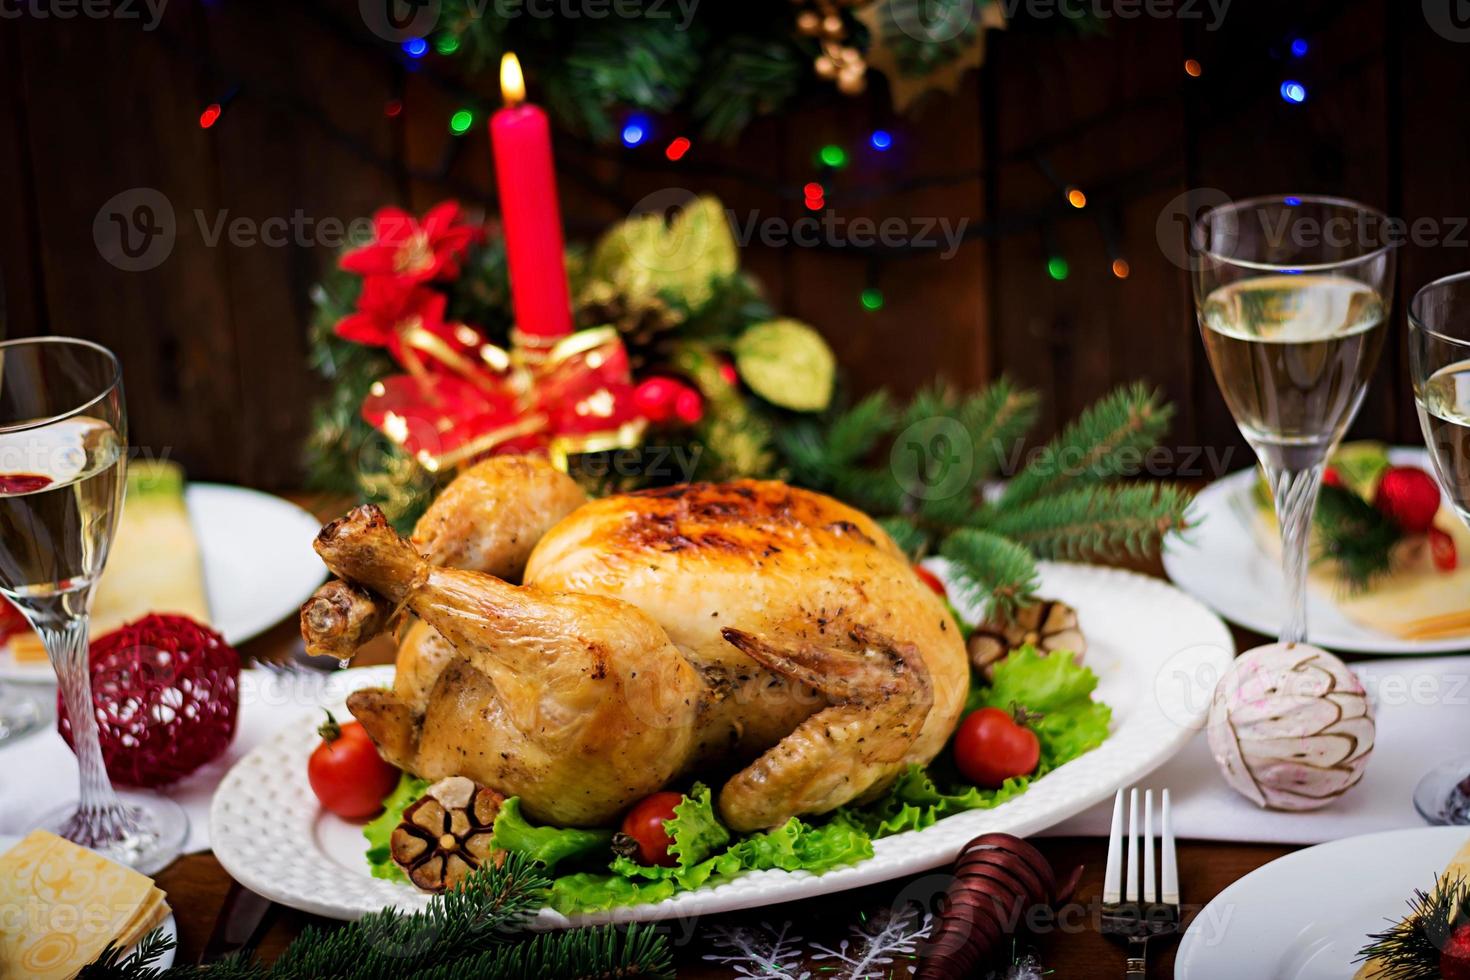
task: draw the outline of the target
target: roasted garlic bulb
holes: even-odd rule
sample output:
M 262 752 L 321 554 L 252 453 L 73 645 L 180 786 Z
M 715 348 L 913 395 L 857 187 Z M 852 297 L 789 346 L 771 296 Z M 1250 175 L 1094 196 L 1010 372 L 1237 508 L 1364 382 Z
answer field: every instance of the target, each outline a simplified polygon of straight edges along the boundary
M 415 886 L 425 891 L 440 893 L 453 888 L 471 872 L 487 860 L 500 863 L 504 853 L 493 848 L 492 826 L 505 797 L 464 777 L 454 775 L 430 785 L 422 797 L 404 811 L 403 819 L 390 836 L 390 855 Z
M 995 666 L 1015 649 L 1031 643 L 1041 654 L 1069 651 L 1080 661 L 1087 647 L 1075 609 L 1058 600 L 1040 599 L 1033 603 L 1018 610 L 1013 618 L 994 617 L 978 625 L 969 637 L 968 648 L 972 665 L 988 679 L 992 676 Z

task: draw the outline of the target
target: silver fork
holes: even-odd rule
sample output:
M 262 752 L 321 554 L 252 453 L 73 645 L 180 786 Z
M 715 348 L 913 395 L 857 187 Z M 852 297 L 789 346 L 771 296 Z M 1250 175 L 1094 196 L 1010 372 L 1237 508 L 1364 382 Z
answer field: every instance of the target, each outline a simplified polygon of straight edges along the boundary
M 1102 932 L 1128 947 L 1125 980 L 1145 980 L 1147 948 L 1150 940 L 1179 933 L 1181 926 L 1177 860 L 1169 790 L 1162 790 L 1162 835 L 1158 865 L 1160 872 L 1156 879 L 1153 790 L 1144 793 L 1142 847 L 1139 842 L 1139 796 L 1137 788 L 1128 790 L 1128 806 L 1126 859 L 1124 849 L 1124 792 L 1121 788 L 1116 795 L 1110 835 L 1102 902 Z M 1139 878 L 1140 849 L 1142 853 L 1142 874 Z

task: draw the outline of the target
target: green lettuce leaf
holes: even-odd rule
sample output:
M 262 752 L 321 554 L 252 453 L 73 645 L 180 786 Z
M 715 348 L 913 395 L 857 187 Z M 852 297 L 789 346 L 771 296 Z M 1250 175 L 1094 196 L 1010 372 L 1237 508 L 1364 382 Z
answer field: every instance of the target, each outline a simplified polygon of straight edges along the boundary
M 697 783 L 674 809 L 674 818 L 664 822 L 664 832 L 673 840 L 668 850 L 678 860 L 680 868 L 687 868 L 702 861 L 717 850 L 728 844 L 731 835 L 715 814 L 711 791 L 707 786 Z
M 948 816 L 969 810 L 993 808 L 1021 794 L 1033 781 L 1101 744 L 1107 737 L 1112 709 L 1091 699 L 1098 680 L 1091 670 L 1077 663 L 1073 654 L 1060 652 L 1044 656 L 1028 644 L 997 665 L 991 686 L 974 686 L 967 701 L 966 712 L 985 707 L 1011 708 L 1016 705 L 1043 716 L 1031 724 L 1042 747 L 1036 773 L 1008 780 L 998 789 L 983 789 L 965 783 L 946 751 L 928 767 L 910 766 L 883 797 L 865 806 L 843 808 L 839 816 L 876 838 L 903 831 L 923 829 Z
M 428 781 L 403 773 L 397 786 L 383 801 L 384 811 L 363 827 L 363 834 L 369 844 L 366 854 L 372 877 L 407 883 L 407 877 L 391 859 L 389 841 L 393 829 L 401 822 L 404 810 L 422 795 L 429 786 Z
M 837 821 L 815 828 L 794 817 L 776 829 L 734 840 L 715 814 L 710 788 L 697 784 L 675 809 L 675 817 L 664 824 L 674 843 L 671 848 L 679 863 L 672 867 L 647 866 L 620 855 L 610 864 L 611 875 L 582 874 L 565 876 L 554 881 L 548 903 L 565 914 L 596 911 L 628 904 L 659 901 L 674 894 L 724 880 L 748 871 L 768 869 L 805 870 L 817 873 L 872 857 L 871 839 L 853 824 Z
M 493 825 L 493 840 L 496 847 L 509 852 L 522 854 L 544 865 L 549 873 L 553 873 L 558 864 L 569 859 L 582 859 L 601 852 L 607 852 L 613 835 L 612 830 L 596 829 L 559 828 L 544 826 L 532 826 L 522 814 L 518 797 L 511 797 L 502 804 Z

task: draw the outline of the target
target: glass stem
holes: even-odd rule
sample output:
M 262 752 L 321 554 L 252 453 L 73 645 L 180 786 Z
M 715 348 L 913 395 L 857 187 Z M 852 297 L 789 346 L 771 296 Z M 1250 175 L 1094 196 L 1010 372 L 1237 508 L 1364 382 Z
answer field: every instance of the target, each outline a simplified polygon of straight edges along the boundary
M 1305 642 L 1307 634 L 1306 585 L 1310 561 L 1310 538 L 1314 513 L 1325 465 L 1319 462 L 1304 469 L 1289 469 L 1266 466 L 1266 474 L 1273 493 L 1280 530 L 1287 608 L 1279 638 L 1282 643 Z
M 99 846 L 120 840 L 137 829 L 133 810 L 119 800 L 108 777 L 100 748 L 99 733 L 90 680 L 88 615 L 74 611 L 87 606 L 86 597 L 74 593 L 46 601 L 26 604 L 26 612 L 45 646 L 56 673 L 70 724 L 73 749 L 78 763 L 80 778 L 80 802 L 77 812 L 64 829 L 63 836 L 85 846 Z

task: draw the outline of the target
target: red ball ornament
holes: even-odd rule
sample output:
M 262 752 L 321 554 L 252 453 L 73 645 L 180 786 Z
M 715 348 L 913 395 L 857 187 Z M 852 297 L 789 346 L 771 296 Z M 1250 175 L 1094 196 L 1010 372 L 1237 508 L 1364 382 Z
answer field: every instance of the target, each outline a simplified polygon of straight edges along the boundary
M 1416 467 L 1393 467 L 1383 472 L 1374 499 L 1375 506 L 1399 525 L 1404 532 L 1410 534 L 1423 534 L 1431 527 L 1440 505 L 1440 490 L 1434 478 L 1423 470 Z
M 729 385 L 734 386 L 738 384 L 739 376 L 736 368 L 732 361 L 722 358 L 719 364 L 719 372 L 723 380 Z
M 1441 951 L 1440 962 L 1440 973 L 1443 980 L 1470 980 L 1470 924 L 1461 924 L 1455 928 Z
M 154 787 L 177 781 L 222 754 L 235 735 L 239 702 L 239 654 L 216 632 L 183 616 L 152 614 L 92 641 L 90 649 L 90 676 L 103 758 L 110 778 L 119 785 Z M 71 746 L 72 732 L 65 705 L 58 694 L 57 723 L 60 734 Z
M 667 377 L 650 377 L 638 383 L 633 392 L 633 404 L 639 414 L 654 423 L 666 422 L 674 412 L 674 401 L 678 393 L 679 384 Z
M 704 401 L 699 392 L 690 387 L 679 385 L 680 389 L 674 399 L 673 409 L 675 417 L 681 422 L 687 425 L 694 425 L 702 419 L 704 412 Z

